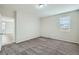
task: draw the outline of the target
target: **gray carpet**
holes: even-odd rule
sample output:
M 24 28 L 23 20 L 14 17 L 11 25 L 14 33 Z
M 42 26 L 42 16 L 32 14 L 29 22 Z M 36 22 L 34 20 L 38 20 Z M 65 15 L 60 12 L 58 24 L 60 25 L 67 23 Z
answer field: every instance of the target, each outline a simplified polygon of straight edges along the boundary
M 16 44 L 17 43 L 10 44 L 2 47 L 2 51 L 0 51 L 0 55 L 79 55 L 79 45 L 77 44 L 66 42 L 53 39 L 41 38 L 38 38 L 34 39 L 20 43 Z

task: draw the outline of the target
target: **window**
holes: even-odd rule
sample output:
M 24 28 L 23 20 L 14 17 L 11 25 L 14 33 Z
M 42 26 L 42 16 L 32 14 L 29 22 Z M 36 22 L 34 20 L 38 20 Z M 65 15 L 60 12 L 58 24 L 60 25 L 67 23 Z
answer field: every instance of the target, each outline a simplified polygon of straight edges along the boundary
M 2 22 L 2 32 L 5 33 L 5 31 L 6 23 L 4 22 Z
M 70 17 L 61 17 L 59 21 L 60 27 L 62 29 L 66 30 L 70 29 Z

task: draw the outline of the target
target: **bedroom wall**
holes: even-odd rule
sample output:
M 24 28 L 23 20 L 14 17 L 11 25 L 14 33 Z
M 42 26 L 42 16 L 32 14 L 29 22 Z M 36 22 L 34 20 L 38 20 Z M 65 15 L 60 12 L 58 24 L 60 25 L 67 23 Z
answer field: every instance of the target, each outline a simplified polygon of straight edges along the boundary
M 17 44 L 19 42 L 25 41 L 31 39 L 36 38 L 40 36 L 40 32 L 39 34 L 40 30 L 40 22 L 39 18 L 34 15 L 35 14 L 25 12 L 24 10 L 18 10 L 16 13 L 16 40 Z
M 78 37 L 77 32 L 78 34 L 78 26 L 77 28 L 78 24 L 78 11 L 71 11 L 73 12 L 69 12 L 60 14 L 47 17 L 41 18 L 41 36 L 50 38 L 55 39 L 67 41 L 77 43 L 79 43 Z M 59 18 L 64 16 L 66 16 L 70 17 L 71 25 L 70 23 L 71 28 L 70 31 L 62 31 L 59 27 Z

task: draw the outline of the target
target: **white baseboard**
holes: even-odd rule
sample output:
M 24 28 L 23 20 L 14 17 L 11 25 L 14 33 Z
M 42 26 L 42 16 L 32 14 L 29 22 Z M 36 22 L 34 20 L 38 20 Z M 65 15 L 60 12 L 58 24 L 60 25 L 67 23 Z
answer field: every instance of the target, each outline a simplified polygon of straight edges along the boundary
M 49 39 L 53 39 L 66 42 L 77 44 L 79 44 L 79 42 L 70 41 L 58 39 L 57 38 L 53 38 L 44 36 L 40 36 L 40 37 Z
M 39 37 L 34 37 L 26 40 L 22 40 L 22 41 L 16 41 L 16 43 L 20 43 L 25 41 L 31 40 Z M 40 36 L 39 36 L 40 37 Z

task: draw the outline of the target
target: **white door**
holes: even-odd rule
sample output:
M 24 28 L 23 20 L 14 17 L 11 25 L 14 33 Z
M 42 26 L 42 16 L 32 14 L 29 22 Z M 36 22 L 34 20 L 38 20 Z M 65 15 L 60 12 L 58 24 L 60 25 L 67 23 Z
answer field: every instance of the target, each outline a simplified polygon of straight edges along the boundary
M 2 29 L 2 19 L 0 14 L 0 49 L 1 51 L 2 43 L 2 34 L 3 36 Z

